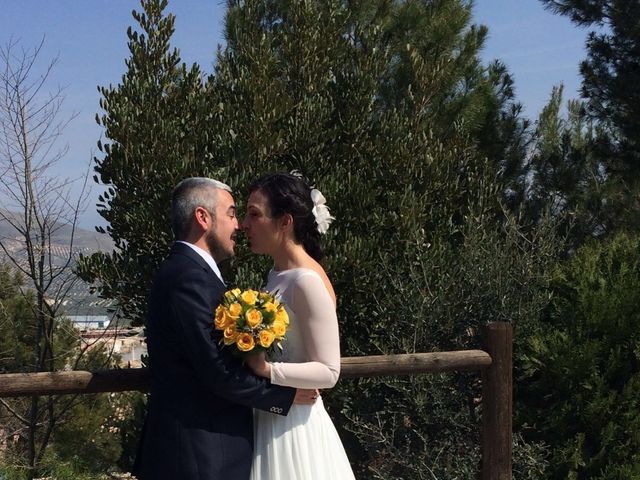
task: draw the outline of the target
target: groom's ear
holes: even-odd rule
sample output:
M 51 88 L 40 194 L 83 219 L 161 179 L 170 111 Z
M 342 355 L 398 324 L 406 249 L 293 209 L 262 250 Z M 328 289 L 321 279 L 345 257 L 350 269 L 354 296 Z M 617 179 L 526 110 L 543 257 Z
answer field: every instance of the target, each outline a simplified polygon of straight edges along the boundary
M 209 223 L 211 223 L 211 216 L 208 211 L 204 208 L 199 206 L 195 209 L 193 218 L 195 222 L 202 230 L 206 230 Z

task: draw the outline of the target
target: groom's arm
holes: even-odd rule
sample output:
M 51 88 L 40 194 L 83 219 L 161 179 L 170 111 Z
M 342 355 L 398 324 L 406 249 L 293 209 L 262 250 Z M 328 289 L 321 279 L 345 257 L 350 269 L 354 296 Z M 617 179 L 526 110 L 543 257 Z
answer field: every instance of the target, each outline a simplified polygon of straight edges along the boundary
M 288 413 L 296 393 L 294 388 L 277 386 L 255 375 L 242 365 L 242 362 L 226 352 L 221 352 L 219 344 L 212 337 L 214 312 L 210 304 L 211 292 L 204 289 L 212 287 L 209 274 L 203 270 L 189 269 L 181 274 L 174 284 L 169 302 L 172 313 L 178 324 L 186 354 L 203 387 L 219 396 L 236 403 L 284 415 Z M 222 296 L 223 292 L 221 288 L 218 293 Z

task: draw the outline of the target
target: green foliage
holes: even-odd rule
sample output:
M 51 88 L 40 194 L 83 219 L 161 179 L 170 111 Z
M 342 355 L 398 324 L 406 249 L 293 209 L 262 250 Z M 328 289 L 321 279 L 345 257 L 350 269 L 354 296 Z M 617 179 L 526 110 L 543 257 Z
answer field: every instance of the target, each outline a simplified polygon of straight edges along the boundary
M 530 160 L 530 181 L 531 185 L 525 208 L 526 216 L 534 222 L 549 212 L 555 217 L 563 232 L 569 236 L 568 247 L 580 245 L 587 239 L 606 233 L 613 206 L 608 204 L 607 199 L 611 193 L 604 172 L 602 161 L 593 146 L 594 139 L 598 136 L 601 129 L 585 116 L 583 102 L 571 100 L 566 103 L 566 112 L 563 112 L 563 86 L 553 88 L 549 101 L 538 118 L 532 144 L 532 152 Z
M 528 429 L 528 438 L 543 441 L 550 445 L 552 452 L 550 460 L 552 478 L 598 479 L 618 479 L 635 478 L 640 466 L 640 413 L 640 342 L 640 319 L 638 307 L 640 300 L 640 241 L 637 236 L 620 233 L 607 242 L 586 244 L 565 264 L 558 267 L 553 283 L 554 299 L 539 333 L 527 339 L 516 396 L 523 407 L 517 421 Z
M 0 463 L 0 471 L 9 478 L 31 478 L 37 471 L 39 475 L 51 474 L 56 478 L 90 478 L 90 474 L 104 472 L 119 463 L 124 469 L 130 466 L 132 453 L 130 424 L 137 419 L 132 410 L 140 401 L 140 394 L 120 394 L 116 397 L 102 394 L 53 397 L 49 396 L 6 399 L 0 409 L 3 440 L 7 445 Z M 0 373 L 32 372 L 34 368 L 33 354 L 37 327 L 35 298 L 29 291 L 23 293 L 23 281 L 7 264 L 0 264 Z M 59 317 L 54 323 L 52 349 L 59 354 L 54 357 L 53 369 L 60 370 L 70 367 L 81 370 L 95 370 L 110 365 L 110 354 L 104 347 L 93 347 L 80 356 L 80 337 L 70 321 Z M 28 446 L 30 433 L 41 448 L 41 456 L 33 467 Z M 38 416 L 33 419 L 34 411 Z
M 598 2 L 586 2 L 575 0 L 541 0 L 551 9 L 570 18 L 579 25 L 596 27 L 598 31 L 591 31 L 587 41 L 588 58 L 581 63 L 581 73 L 583 77 L 582 94 L 588 101 L 588 110 L 590 115 L 601 120 L 613 129 L 614 136 L 613 141 L 618 143 L 619 153 L 626 153 L 627 157 L 622 159 L 631 163 L 630 167 L 637 169 L 640 134 L 640 105 L 630 87 L 637 84 L 640 79 L 638 68 L 640 60 L 640 39 L 637 19 L 640 15 L 640 6 L 636 1 L 614 0 L 602 0 Z
M 477 57 L 487 30 L 470 24 L 471 5 L 460 0 L 394 2 L 286 1 L 230 1 L 226 22 L 226 47 L 219 51 L 214 74 L 204 83 L 192 79 L 169 48 L 173 19 L 161 16 L 165 1 L 143 1 L 144 14 L 135 14 L 143 33 L 129 31 L 131 58 L 121 84 L 103 92 L 103 123 L 108 144 L 96 168 L 108 190 L 102 211 L 119 251 L 83 260 L 80 272 L 95 283 L 102 295 L 117 299 L 128 318 L 141 322 L 151 275 L 170 245 L 168 211 L 170 190 L 182 177 L 200 174 L 216 176 L 234 187 L 241 207 L 249 183 L 264 172 L 298 169 L 323 192 L 336 219 L 326 237 L 326 266 L 338 294 L 344 355 L 445 350 L 477 346 L 479 327 L 491 320 L 510 320 L 528 332 L 528 323 L 546 304 L 544 271 L 555 254 L 553 228 L 540 221 L 540 229 L 525 237 L 512 217 L 504 211 L 499 201 L 508 189 L 523 191 L 522 154 L 526 124 L 520 119 L 507 72 L 499 63 L 485 69 Z M 472 374 L 344 382 L 331 394 L 329 404 L 360 478 L 431 478 L 429 471 L 443 477 L 475 478 L 478 470 L 478 378 Z M 230 285 L 257 286 L 269 266 L 242 246 L 228 276 Z M 517 448 L 518 468 L 540 473 L 544 468 L 542 446 L 519 442 Z
M 404 132 L 398 131 L 390 146 L 404 142 L 404 135 L 443 138 L 457 137 L 461 130 L 484 139 L 480 150 L 492 154 L 492 161 L 513 163 L 521 129 L 513 111 L 511 82 L 502 66 L 494 66 L 485 74 L 475 55 L 486 34 L 486 28 L 467 28 L 471 10 L 461 1 L 400 3 L 366 2 L 344 5 L 335 3 L 230 3 L 227 24 L 228 48 L 221 52 L 215 76 L 203 85 L 196 64 L 189 70 L 179 63 L 178 52 L 168 46 L 175 19 L 161 14 L 167 1 L 142 1 L 144 13 L 134 13 L 142 31 L 129 30 L 128 70 L 118 87 L 102 88 L 104 114 L 97 119 L 105 128 L 106 143 L 98 145 L 105 157 L 96 160 L 97 181 L 106 186 L 99 207 L 118 249 L 111 254 L 82 259 L 78 271 L 84 280 L 93 282 L 103 296 L 117 299 L 124 317 L 138 325 L 144 318 L 146 293 L 153 273 L 172 242 L 168 218 L 170 189 L 183 177 L 193 175 L 219 176 L 237 187 L 246 186 L 256 171 L 296 167 L 298 162 L 273 163 L 273 158 L 283 154 L 327 155 L 320 145 L 331 146 L 333 164 L 349 158 L 349 173 L 375 169 L 361 143 L 373 140 L 372 135 L 383 143 L 390 130 L 384 124 L 398 116 L 416 116 Z M 326 167 L 319 156 L 316 168 L 304 172 L 311 178 L 321 178 Z M 425 154 L 406 148 L 405 157 Z M 387 172 L 381 168 L 376 176 L 383 181 Z M 268 36 L 259 27 L 270 22 Z M 394 155 L 392 147 L 383 154 Z M 413 182 L 426 181 L 423 175 Z M 493 145 L 487 138 L 498 138 Z
M 488 68 L 483 79 L 484 100 L 483 119 L 473 133 L 474 138 L 478 145 L 479 152 L 483 155 L 492 163 L 499 174 L 503 188 L 503 200 L 511 212 L 516 212 L 522 208 L 526 195 L 529 166 L 527 160 L 529 147 L 532 139 L 529 120 L 522 117 L 522 105 L 515 100 L 514 85 L 513 80 L 505 65 L 498 61 L 494 61 Z
M 364 305 L 369 330 L 362 339 L 350 338 L 354 345 L 366 346 L 369 340 L 373 345 L 360 353 L 417 352 L 477 348 L 480 327 L 490 321 L 511 321 L 516 325 L 517 343 L 523 341 L 532 329 L 532 321 L 548 303 L 545 272 L 555 256 L 557 245 L 549 231 L 530 241 L 525 241 L 515 226 L 507 224 L 502 231 L 490 230 L 481 218 L 475 216 L 462 229 L 460 243 L 452 246 L 444 244 L 437 235 L 432 245 L 424 244 L 403 261 L 386 257 L 380 259 L 381 276 L 387 277 L 383 287 L 375 291 L 375 300 Z M 332 403 L 334 419 L 339 411 L 347 418 L 341 425 L 356 436 L 358 445 L 349 447 L 355 452 L 364 449 L 359 460 L 362 478 L 476 478 L 480 457 L 481 405 L 480 384 L 476 376 L 463 373 L 341 383 L 338 390 L 345 396 Z M 522 478 L 544 478 L 546 451 L 541 443 L 519 442 L 514 447 L 515 469 L 528 472 Z M 351 319 L 347 317 L 343 327 L 343 337 L 351 333 Z
M 109 225 L 106 230 L 115 242 L 116 250 L 110 254 L 98 253 L 81 259 L 78 271 L 84 280 L 99 283 L 102 296 L 117 299 L 123 317 L 139 325 L 144 317 L 146 293 L 153 274 L 173 241 L 168 212 L 172 187 L 186 176 L 208 175 L 215 176 L 219 170 L 213 161 L 211 151 L 213 147 L 209 124 L 211 113 L 204 96 L 201 72 L 196 64 L 189 68 L 181 63 L 178 51 L 170 48 L 169 40 L 174 30 L 174 16 L 161 16 L 167 0 L 143 2 L 144 11 L 132 13 L 142 31 L 128 30 L 130 57 L 126 62 L 128 68 L 119 85 L 99 88 L 103 96 L 99 104 L 105 113 L 95 119 L 103 126 L 107 141 L 97 145 L 104 156 L 96 159 L 94 179 L 107 188 L 99 198 L 98 211 Z
M 72 464 L 54 458 L 50 459 L 48 458 L 46 463 L 51 463 L 50 468 L 45 468 L 48 472 L 48 477 L 43 477 L 55 480 L 105 480 L 108 478 L 101 474 L 93 474 L 83 472 Z M 5 467 L 0 464 L 0 476 L 5 480 L 24 480 L 27 478 L 24 469 L 12 467 Z
M 640 220 L 637 205 L 637 198 L 640 191 L 640 100 L 636 87 L 640 81 L 640 27 L 637 20 L 640 16 L 640 4 L 634 0 L 604 0 L 594 1 L 572 0 L 540 0 L 549 8 L 568 17 L 578 25 L 593 28 L 586 43 L 587 57 L 581 64 L 580 69 L 582 77 L 582 95 L 585 100 L 586 113 L 600 125 L 602 130 L 592 143 L 592 148 L 601 161 L 607 178 L 607 204 L 611 207 L 605 219 L 608 233 L 620 228 L 637 231 Z
M 136 480 L 130 475 L 117 472 L 105 473 L 101 473 L 86 471 L 82 465 L 77 464 L 72 461 L 65 461 L 53 455 L 46 457 L 44 461 L 46 476 L 41 478 L 48 480 Z M 4 480 L 24 480 L 27 478 L 24 469 L 13 467 L 6 467 L 0 464 L 0 477 Z
M 33 356 L 37 351 L 38 326 L 36 300 L 35 295 L 32 290 L 26 290 L 22 276 L 6 263 L 0 263 L 0 373 L 33 372 L 36 367 L 36 361 Z M 65 355 L 70 353 L 77 344 L 78 338 L 68 321 L 61 320 L 53 326 L 51 346 L 54 352 L 61 352 L 53 359 L 52 367 L 56 369 L 63 369 L 69 358 Z
M 34 300 L 32 295 L 21 296 L 20 289 L 23 285 L 22 277 L 5 263 L 0 263 L 0 373 L 7 373 L 21 371 L 29 366 L 31 352 L 30 347 L 33 339 L 35 325 L 33 309 Z
M 56 430 L 54 448 L 58 461 L 72 463 L 78 471 L 100 473 L 120 468 L 126 470 L 131 469 L 137 446 L 136 432 L 141 426 L 140 406 L 143 405 L 143 395 L 135 392 L 120 392 L 108 394 L 84 395 L 74 407 L 68 421 Z
M 219 57 L 211 92 L 219 97 L 220 146 L 226 144 L 231 184 L 243 186 L 265 171 L 298 169 L 323 191 L 336 218 L 327 237 L 327 267 L 338 293 L 344 355 L 459 349 L 477 345 L 478 327 L 491 320 L 522 322 L 523 332 L 549 299 L 542 293 L 544 272 L 556 252 L 552 236 L 541 228 L 538 238 L 525 240 L 512 220 L 501 224 L 504 214 L 498 202 L 503 188 L 494 178 L 505 157 L 485 161 L 475 137 L 475 122 L 478 105 L 469 99 L 489 98 L 491 79 L 483 78 L 474 56 L 480 43 L 473 30 L 464 31 L 466 21 L 450 23 L 445 36 L 426 29 L 412 29 L 413 24 L 440 24 L 447 13 L 460 12 L 458 2 L 442 2 L 434 10 L 417 1 L 386 8 L 376 2 L 359 5 L 326 4 L 318 2 L 265 4 L 245 1 L 239 6 L 231 3 L 227 24 L 228 47 Z M 358 478 L 429 478 L 457 474 L 462 478 L 474 478 L 478 468 L 478 386 L 476 376 L 451 376 L 342 382 L 328 402 L 358 469 Z M 241 254 L 235 281 L 249 285 L 264 265 Z M 538 466 L 542 466 L 540 447 L 530 446 Z M 476 81 L 466 83 L 471 65 L 476 65 Z M 494 113 L 500 101 L 494 97 Z M 521 454 L 518 465 L 526 463 Z

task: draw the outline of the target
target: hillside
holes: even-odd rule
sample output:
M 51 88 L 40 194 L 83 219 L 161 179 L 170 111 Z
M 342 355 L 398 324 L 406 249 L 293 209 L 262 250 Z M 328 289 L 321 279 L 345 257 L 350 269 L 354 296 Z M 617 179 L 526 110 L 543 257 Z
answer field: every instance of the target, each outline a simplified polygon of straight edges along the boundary
M 61 265 L 69 258 L 71 248 L 73 249 L 72 264 L 80 253 L 87 255 L 100 251 L 107 252 L 113 250 L 113 243 L 108 235 L 80 228 L 76 228 L 74 233 L 73 246 L 71 247 L 71 227 L 60 223 L 52 228 L 51 243 L 51 260 L 54 265 Z M 64 304 L 66 313 L 70 315 L 105 315 L 114 302 L 98 298 L 89 292 L 89 285 L 79 280 L 73 286 L 66 297 Z M 0 240 L 11 256 L 19 259 L 20 263 L 26 266 L 25 241 L 18 231 L 6 220 L 0 219 Z M 0 216 L 19 220 L 19 214 L 0 209 Z M 7 260 L 4 251 L 0 250 L 0 262 Z
M 75 231 L 73 249 L 74 253 L 78 253 L 89 254 L 98 251 L 111 251 L 113 248 L 113 243 L 110 237 L 106 234 L 102 234 L 77 227 Z M 55 257 L 63 257 L 68 256 L 71 237 L 71 226 L 63 224 L 57 224 L 52 229 L 52 255 Z M 11 252 L 17 252 L 24 247 L 24 240 L 18 232 L 10 223 L 3 219 L 0 219 L 0 239 L 8 245 Z M 20 215 L 0 208 L 0 218 L 1 216 L 18 220 Z

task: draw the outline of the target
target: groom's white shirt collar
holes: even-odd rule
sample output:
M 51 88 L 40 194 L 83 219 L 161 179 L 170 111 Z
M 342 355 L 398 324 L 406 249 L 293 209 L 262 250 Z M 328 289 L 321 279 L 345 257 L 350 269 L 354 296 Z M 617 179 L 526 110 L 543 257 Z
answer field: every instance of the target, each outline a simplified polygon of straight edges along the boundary
M 177 240 L 177 243 L 182 243 L 190 247 L 197 253 L 201 256 L 214 272 L 224 285 L 224 282 L 221 273 L 214 259 L 208 252 L 193 244 L 189 243 L 185 241 Z

